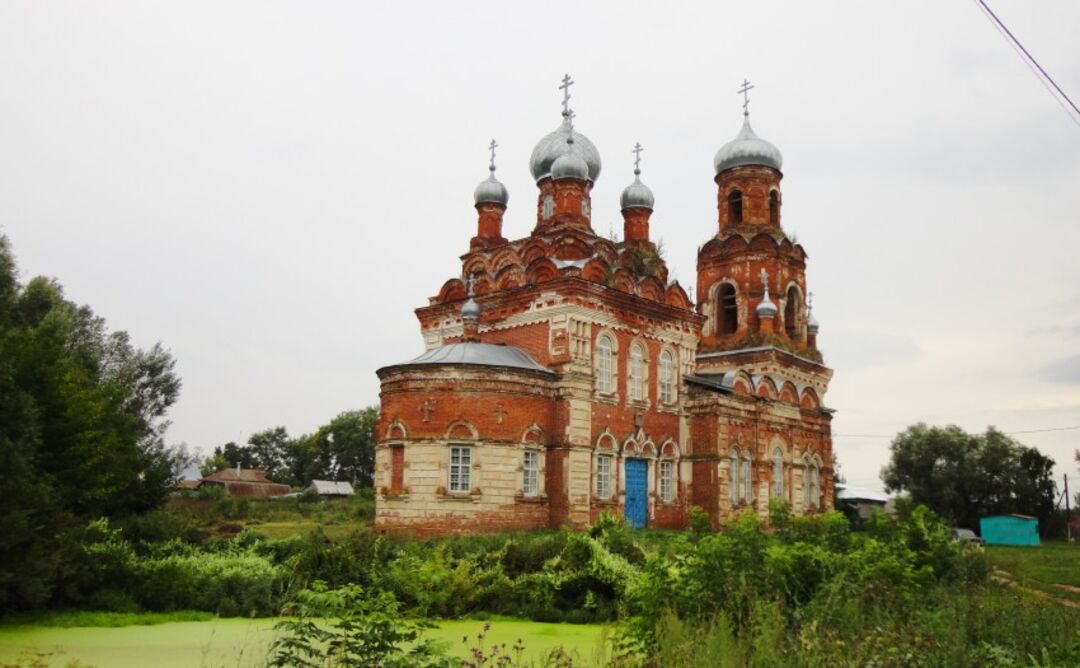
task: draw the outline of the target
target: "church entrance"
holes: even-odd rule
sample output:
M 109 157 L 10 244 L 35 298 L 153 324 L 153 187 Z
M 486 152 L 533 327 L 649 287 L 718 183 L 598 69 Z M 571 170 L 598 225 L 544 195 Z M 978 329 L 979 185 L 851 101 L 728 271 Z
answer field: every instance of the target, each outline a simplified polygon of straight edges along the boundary
M 648 471 L 647 460 L 641 459 L 625 459 L 625 479 L 626 483 L 625 496 L 625 518 L 632 528 L 644 528 L 647 522 L 648 482 Z

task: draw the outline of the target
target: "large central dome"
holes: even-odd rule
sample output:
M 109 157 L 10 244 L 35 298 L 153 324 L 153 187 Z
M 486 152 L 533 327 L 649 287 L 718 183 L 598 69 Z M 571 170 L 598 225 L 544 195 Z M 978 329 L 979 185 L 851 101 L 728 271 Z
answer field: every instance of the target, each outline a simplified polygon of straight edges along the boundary
M 714 167 L 717 174 L 727 169 L 739 166 L 752 165 L 758 165 L 770 167 L 779 171 L 782 166 L 782 155 L 776 146 L 756 135 L 749 124 L 748 117 L 744 117 L 744 123 L 740 132 L 735 139 L 722 146 L 714 157 Z
M 543 137 L 533 149 L 530 160 L 530 170 L 534 179 L 538 181 L 550 175 L 552 163 L 568 150 L 567 138 L 570 134 L 572 127 L 568 120 L 564 120 L 560 127 Z M 568 149 L 582 158 L 588 166 L 588 179 L 595 183 L 601 171 L 601 159 L 598 151 L 591 141 L 575 128 L 573 132 L 573 143 Z

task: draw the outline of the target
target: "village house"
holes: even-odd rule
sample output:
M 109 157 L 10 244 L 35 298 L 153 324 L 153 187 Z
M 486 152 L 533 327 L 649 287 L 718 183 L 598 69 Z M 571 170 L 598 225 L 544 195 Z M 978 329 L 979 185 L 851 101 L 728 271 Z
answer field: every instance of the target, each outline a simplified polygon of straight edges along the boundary
M 832 372 L 822 361 L 806 278 L 806 252 L 782 229 L 781 152 L 751 129 L 746 97 L 741 131 L 714 155 L 718 219 L 700 223 L 703 244 L 698 251 L 696 300 L 670 276 L 650 234 L 655 195 L 641 180 L 639 144 L 633 180 L 620 195 L 623 229 L 621 242 L 597 234 L 592 225 L 591 191 L 601 172 L 601 157 L 592 142 L 576 128 L 569 104 L 571 79 L 564 77 L 562 124 L 538 142 L 528 164 L 537 185 L 535 225 L 528 237 L 508 241 L 501 232 L 509 194 L 495 176 L 495 141 L 491 146 L 490 176 L 475 189 L 476 227 L 463 258 L 461 275 L 448 278 L 429 303 L 416 310 L 426 351 L 413 360 L 379 369 L 381 405 L 375 473 L 377 529 L 426 535 L 587 525 L 605 511 L 626 519 L 632 526 L 686 527 L 691 506 L 702 507 L 715 523 L 747 507 L 766 515 L 770 498 L 785 500 L 797 515 L 832 506 L 831 411 L 822 404 Z

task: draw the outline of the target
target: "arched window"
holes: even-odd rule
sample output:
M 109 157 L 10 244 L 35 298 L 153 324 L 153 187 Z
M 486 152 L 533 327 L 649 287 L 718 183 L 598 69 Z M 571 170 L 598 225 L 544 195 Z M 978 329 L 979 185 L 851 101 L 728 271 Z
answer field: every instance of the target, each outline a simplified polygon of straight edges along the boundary
M 810 508 L 812 495 L 811 491 L 812 483 L 812 462 L 808 454 L 804 459 L 804 467 L 802 493 L 803 499 L 803 506 L 804 510 Z
M 737 225 L 743 223 L 743 199 L 741 191 L 735 189 L 730 192 L 727 197 L 728 211 L 728 222 L 733 225 Z
M 801 309 L 799 291 L 795 286 L 791 286 L 788 290 L 785 307 L 784 321 L 785 331 L 789 339 L 796 339 L 798 335 L 798 325 L 797 320 L 798 314 Z
M 740 465 L 739 452 L 733 448 L 730 455 L 730 483 L 731 501 L 733 505 L 740 501 L 742 493 L 742 488 L 740 484 Z
M 812 508 L 818 508 L 820 505 L 820 500 L 821 492 L 820 487 L 819 468 L 816 463 L 813 463 L 811 470 L 810 503 Z
M 659 399 L 661 403 L 669 404 L 675 401 L 674 386 L 675 368 L 674 357 L 671 351 L 666 349 L 661 352 L 659 360 Z
M 631 346 L 629 354 L 629 398 L 634 401 L 641 401 L 645 399 L 645 364 L 644 353 L 640 345 L 635 343 Z
M 783 459 L 783 452 L 779 447 L 775 447 L 772 454 L 773 466 L 773 497 L 783 499 L 784 497 L 784 482 Z
M 614 344 L 610 336 L 602 334 L 597 338 L 596 347 L 596 388 L 599 393 L 606 394 L 614 394 L 614 366 L 613 362 Z
M 659 464 L 659 481 L 660 497 L 662 501 L 667 502 L 673 501 L 675 480 L 674 471 L 674 462 L 670 460 L 661 460 Z
M 770 192 L 768 203 L 769 205 L 769 214 L 770 224 L 774 226 L 779 226 L 779 209 L 780 205 L 778 192 L 774 190 Z
M 743 456 L 742 477 L 742 500 L 748 503 L 752 503 L 753 499 L 753 487 L 752 464 L 751 454 L 748 450 Z
M 723 335 L 734 334 L 738 328 L 738 313 L 735 287 L 729 283 L 723 283 L 720 287 L 718 294 L 718 334 Z

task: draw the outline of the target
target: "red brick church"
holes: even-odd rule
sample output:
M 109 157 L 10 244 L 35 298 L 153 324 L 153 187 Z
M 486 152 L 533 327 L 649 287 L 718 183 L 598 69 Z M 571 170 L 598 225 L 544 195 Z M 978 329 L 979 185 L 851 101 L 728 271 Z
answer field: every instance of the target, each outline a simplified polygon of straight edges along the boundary
M 771 498 L 785 499 L 797 515 L 832 506 L 831 411 L 822 403 L 832 371 L 821 362 L 805 279 L 806 252 L 782 230 L 781 153 L 751 129 L 745 100 L 742 130 L 714 155 L 718 219 L 701 225 L 703 245 L 698 252 L 696 302 L 673 280 L 649 233 L 655 196 L 642 181 L 636 160 L 633 181 L 622 193 L 623 239 L 617 242 L 596 234 L 591 221 L 591 192 L 602 170 L 598 150 L 574 125 L 567 77 L 563 78 L 563 124 L 536 143 L 529 165 L 538 189 L 534 228 L 528 237 L 510 241 L 501 234 L 509 194 L 495 176 L 493 141 L 490 176 L 475 189 L 476 229 L 462 260 L 461 275 L 450 278 L 417 314 L 427 351 L 413 360 L 379 369 L 381 406 L 376 463 L 376 528 L 390 531 L 432 534 L 585 526 L 606 511 L 626 519 L 632 526 L 686 527 L 691 506 L 703 507 L 715 522 L 747 507 L 764 514 Z

